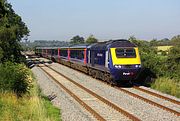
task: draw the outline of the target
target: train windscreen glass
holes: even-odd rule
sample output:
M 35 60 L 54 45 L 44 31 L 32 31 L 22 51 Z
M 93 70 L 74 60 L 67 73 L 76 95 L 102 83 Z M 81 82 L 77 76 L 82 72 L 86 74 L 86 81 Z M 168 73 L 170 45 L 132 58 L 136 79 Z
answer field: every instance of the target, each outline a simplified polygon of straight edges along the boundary
M 116 48 L 115 52 L 116 50 L 116 57 L 119 58 L 135 58 L 136 57 L 136 53 L 134 48 Z

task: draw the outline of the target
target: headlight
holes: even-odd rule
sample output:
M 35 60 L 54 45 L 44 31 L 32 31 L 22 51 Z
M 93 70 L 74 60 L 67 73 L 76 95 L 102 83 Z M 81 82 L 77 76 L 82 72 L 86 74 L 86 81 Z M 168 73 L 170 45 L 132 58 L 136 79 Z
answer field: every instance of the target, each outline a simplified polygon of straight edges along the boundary
M 120 65 L 114 65 L 114 67 L 118 69 L 122 68 L 122 66 Z
M 118 68 L 118 65 L 113 66 L 116 68 Z
M 135 65 L 135 68 L 141 68 L 141 65 Z

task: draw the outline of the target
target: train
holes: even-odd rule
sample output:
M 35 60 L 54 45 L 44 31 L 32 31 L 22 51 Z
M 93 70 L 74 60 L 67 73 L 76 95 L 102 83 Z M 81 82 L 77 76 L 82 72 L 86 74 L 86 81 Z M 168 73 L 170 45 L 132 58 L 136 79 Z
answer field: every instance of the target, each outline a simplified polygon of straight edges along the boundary
M 142 67 L 139 53 L 138 48 L 135 44 L 127 40 L 123 39 L 118 39 L 120 40 L 112 40 L 90 44 L 81 44 L 63 47 L 36 47 L 35 50 L 35 54 L 43 57 L 48 58 L 54 61 L 85 73 L 95 78 L 100 79 L 113 85 L 117 85 L 119 83 L 124 82 L 128 83 L 132 82 L 138 78 L 141 72 Z

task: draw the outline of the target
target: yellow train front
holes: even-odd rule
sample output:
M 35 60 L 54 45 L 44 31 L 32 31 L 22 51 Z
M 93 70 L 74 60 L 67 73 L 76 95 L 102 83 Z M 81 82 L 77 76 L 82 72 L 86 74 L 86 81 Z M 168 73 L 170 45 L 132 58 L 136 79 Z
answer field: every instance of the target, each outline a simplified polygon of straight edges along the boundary
M 125 80 L 130 81 L 134 80 L 139 77 L 138 76 L 141 70 L 141 62 L 138 50 L 138 47 L 132 43 L 124 40 L 125 41 L 116 42 L 112 43 L 109 47 L 109 55 L 110 53 L 109 60 L 109 67 L 110 73 L 114 81 L 121 81 Z

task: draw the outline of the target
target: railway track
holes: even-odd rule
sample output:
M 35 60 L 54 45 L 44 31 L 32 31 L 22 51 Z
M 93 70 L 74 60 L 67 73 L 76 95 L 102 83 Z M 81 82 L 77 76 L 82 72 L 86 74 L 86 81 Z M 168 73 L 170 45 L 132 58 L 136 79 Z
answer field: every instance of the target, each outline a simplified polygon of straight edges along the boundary
M 164 110 L 166 110 L 168 112 L 172 113 L 177 116 L 179 117 L 180 115 L 179 110 L 174 109 L 176 110 L 174 110 L 165 106 L 163 106 L 165 105 L 160 103 L 160 104 L 156 103 L 156 101 L 153 101 L 143 97 L 143 96 L 134 93 L 129 90 L 120 87 L 112 87 L 114 88 L 131 96 L 141 100 L 152 105 Z M 155 92 L 153 92 L 149 90 L 144 89 L 141 87 L 140 87 L 135 86 L 130 89 L 134 89 L 140 91 L 144 93 L 148 93 L 146 94 L 151 95 L 155 97 L 160 98 L 171 103 L 175 104 L 179 106 L 179 101 L 177 100 L 172 99 L 162 95 Z M 46 67 L 50 68 L 57 73 L 61 73 L 58 71 L 57 70 L 57 69 L 52 68 L 54 66 L 47 66 L 46 64 Z M 100 80 L 96 79 L 97 80 L 102 83 L 105 83 L 106 85 L 108 84 Z M 126 116 L 130 118 L 128 119 L 134 120 L 134 119 L 128 116 Z M 98 116 L 93 116 L 96 117 L 100 117 Z M 79 72 L 83 74 L 85 73 Z M 96 118 L 99 120 L 102 120 L 100 119 Z M 91 78 L 93 77 L 88 76 Z M 108 119 L 103 118 L 106 120 Z M 138 117 L 137 120 L 139 120 Z M 112 85 L 107 85 L 110 86 Z M 98 114 L 97 111 L 96 113 Z M 95 115 L 97 114 L 92 114 Z M 87 110 L 89 110 L 88 108 Z M 91 112 L 90 110 L 89 112 Z M 120 112 L 119 110 L 118 112 Z M 124 115 L 126 115 L 125 113 Z
M 118 90 L 134 97 L 144 101 L 145 102 L 146 102 L 152 105 L 167 111 L 176 115 L 176 116 L 180 116 L 180 113 L 177 111 L 162 105 L 148 99 L 143 97 L 128 90 L 124 89 L 120 87 L 114 86 L 114 88 Z M 172 103 L 176 102 L 174 103 L 179 105 L 179 102 L 175 100 L 169 98 L 158 94 L 144 89 L 137 87 L 132 87 L 138 90 L 142 91 L 149 94 L 150 93 L 152 95 L 156 95 L 156 97 L 166 99 L 164 100 L 171 101 Z M 50 68 L 54 71 L 58 73 L 59 73 L 58 71 L 49 66 L 48 67 Z M 101 82 L 103 81 L 99 80 L 97 80 Z M 109 83 L 108 86 L 110 86 Z M 106 82 L 105 84 L 107 84 Z
M 159 94 L 146 89 L 144 89 L 138 86 L 132 86 L 134 87 L 131 87 L 135 89 L 143 92 L 149 94 L 158 98 L 160 98 L 175 104 L 180 105 L 180 101 L 175 100 L 165 96 Z M 79 71 L 77 72 L 84 74 L 83 72 Z M 97 80 L 103 82 L 101 80 L 95 79 Z
M 180 116 L 180 113 L 177 111 L 162 105 L 148 99 L 143 97 L 128 90 L 124 89 L 120 87 L 114 86 L 114 88 L 120 91 L 132 96 L 141 100 L 152 105 L 167 111 L 176 115 L 176 116 Z M 179 102 L 175 100 L 169 98 L 158 94 L 144 89 L 137 87 L 132 87 L 138 90 L 142 91 L 149 94 L 149 93 L 154 96 L 155 95 L 156 97 L 164 99 L 171 102 L 179 105 Z M 61 73 L 51 67 L 46 65 L 46 66 L 50 68 L 54 71 L 60 74 L 61 74 Z M 97 80 L 101 82 L 103 81 L 99 80 Z M 108 86 L 110 86 L 109 83 Z M 107 84 L 106 82 L 105 84 Z
M 119 120 L 119 118 L 123 116 L 124 117 L 129 118 L 125 120 L 129 120 L 140 121 L 140 119 L 139 119 L 118 106 L 111 102 L 99 95 L 85 87 L 76 82 L 65 75 L 55 70 L 49 66 L 45 65 L 47 66 L 42 65 L 44 66 L 38 66 L 50 77 L 62 88 L 70 95 L 80 104 L 88 111 L 98 120 L 102 121 L 109 120 Z

